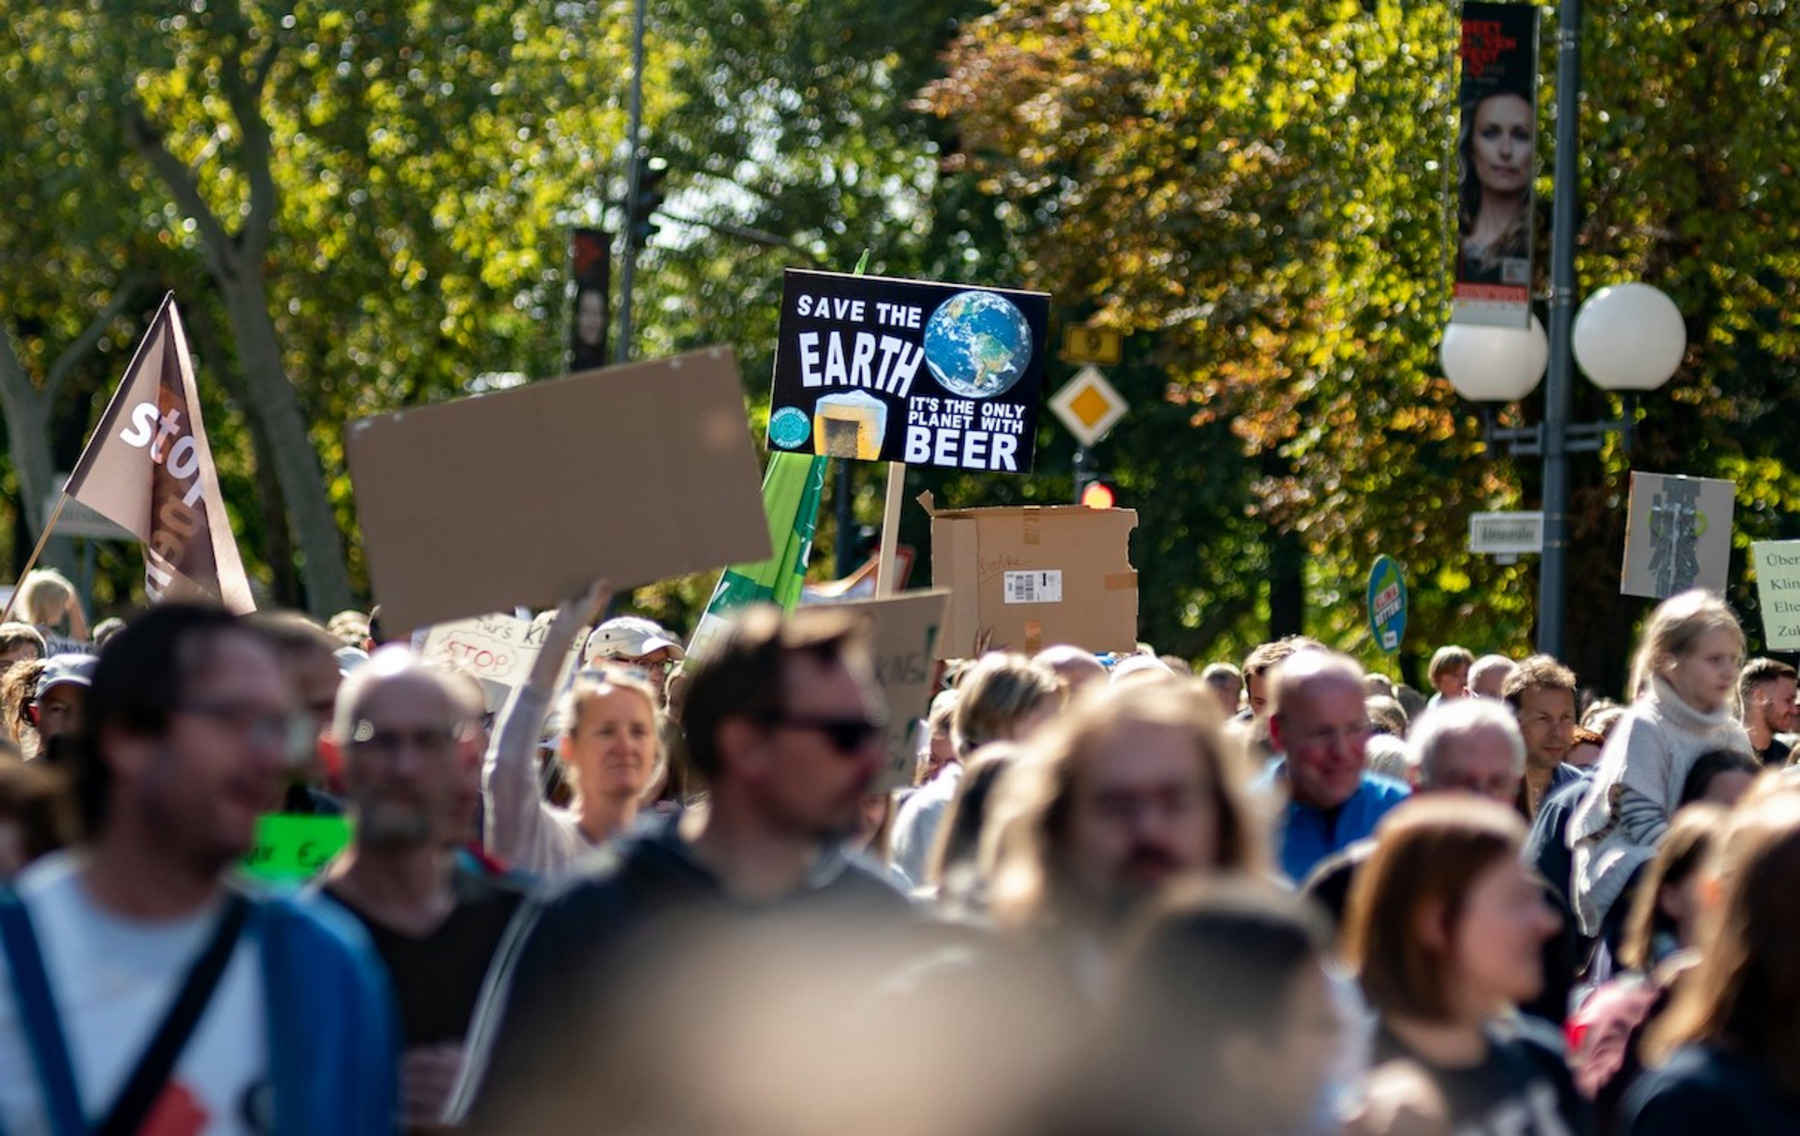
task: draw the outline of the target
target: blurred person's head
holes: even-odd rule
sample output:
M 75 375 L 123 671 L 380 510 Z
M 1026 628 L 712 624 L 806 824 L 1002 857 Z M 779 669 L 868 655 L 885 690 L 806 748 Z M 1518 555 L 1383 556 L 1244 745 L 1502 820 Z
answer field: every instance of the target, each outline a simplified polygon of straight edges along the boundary
M 1419 754 L 1418 789 L 1422 792 L 1465 792 L 1508 805 L 1515 801 L 1526 770 L 1526 745 L 1512 712 L 1494 700 L 1469 698 L 1444 702 L 1425 711 L 1414 730 L 1412 740 Z
M 117 617 L 110 617 L 100 621 L 93 629 L 93 643 L 96 650 L 103 649 L 113 636 L 123 629 L 126 624 L 124 619 Z
M 1468 669 L 1467 691 L 1474 696 L 1498 699 L 1502 697 L 1502 690 L 1507 678 L 1517 666 L 1510 658 L 1495 653 L 1478 657 Z
M 1243 678 L 1239 668 L 1228 662 L 1215 662 L 1205 666 L 1199 678 L 1211 689 L 1218 700 L 1224 714 L 1228 717 L 1236 715 L 1239 711 L 1243 695 Z
M 1410 727 L 1409 717 L 1397 699 L 1387 695 L 1368 695 L 1364 702 L 1372 732 L 1377 735 L 1386 735 L 1403 739 L 1407 737 Z
M 1475 660 L 1472 653 L 1466 648 L 1456 645 L 1446 645 L 1438 649 L 1433 655 L 1428 666 L 1428 677 L 1442 699 L 1453 699 L 1467 695 L 1471 668 Z
M 1800 713 L 1796 698 L 1800 674 L 1793 666 L 1775 659 L 1757 658 L 1744 665 L 1739 674 L 1738 691 L 1743 721 L 1754 737 L 1793 731 Z
M 1632 897 L 1618 951 L 1618 962 L 1627 969 L 1647 972 L 1674 950 L 1694 946 L 1701 903 L 1701 870 L 1718 834 L 1728 827 L 1730 814 L 1726 806 L 1701 801 L 1678 809 Z
M 1267 883 L 1246 879 L 1181 880 L 1154 903 L 1128 934 L 1105 1034 L 1103 1103 L 1111 1131 L 1162 1132 L 1189 1131 L 1204 1116 L 1203 1131 L 1225 1133 L 1300 1132 L 1324 1113 L 1344 1026 L 1326 970 L 1331 949 L 1329 930 L 1312 905 Z
M 1539 994 L 1544 983 L 1541 946 L 1559 927 L 1558 917 L 1544 900 L 1542 887 L 1520 859 L 1527 831 L 1520 816 L 1507 805 L 1458 795 L 1426 795 L 1394 808 L 1377 829 L 1375 850 L 1353 884 L 1346 915 L 1345 956 L 1359 972 L 1367 999 L 1382 1016 L 1443 1025 L 1476 1026 Z
M 315 721 L 315 735 L 323 741 L 332 734 L 338 694 L 343 679 L 336 653 L 343 645 L 338 638 L 309 618 L 297 612 L 268 612 L 246 617 L 277 648 L 297 704 Z
M 1248 704 L 1253 716 L 1260 721 L 1267 717 L 1271 698 L 1271 688 L 1274 672 L 1288 657 L 1301 650 L 1323 650 L 1322 645 L 1311 639 L 1301 636 L 1289 636 L 1280 640 L 1260 644 L 1246 657 L 1242 672 Z
M 669 675 L 685 655 L 677 638 L 653 621 L 639 617 L 621 616 L 602 622 L 587 639 L 584 657 L 589 665 L 613 664 L 641 670 L 661 699 Z
M 16 752 L 0 759 L 0 882 L 9 881 L 33 861 L 72 842 L 77 829 L 73 796 L 64 773 L 45 762 L 21 762 Z
M 166 602 L 136 618 L 110 642 L 95 668 L 88 696 L 84 742 L 77 750 L 77 789 L 84 830 L 91 841 L 117 840 L 210 877 L 240 858 L 253 845 L 258 818 L 278 805 L 289 765 L 310 743 L 310 722 L 299 713 L 276 652 L 261 634 L 219 606 Z
M 1054 671 L 1022 656 L 995 652 L 983 657 L 964 673 L 958 687 L 960 694 L 952 718 L 952 734 L 958 759 L 965 759 L 981 746 L 996 741 L 1021 739 L 1049 718 L 1061 707 L 1062 687 Z
M 68 734 L 79 734 L 83 728 L 85 708 L 94 670 L 98 661 L 95 656 L 82 654 L 62 654 L 49 657 L 38 674 L 32 699 L 26 710 L 40 745 L 47 746 L 53 739 Z
M 1663 680 L 1671 691 L 1693 709 L 1709 714 L 1724 711 L 1734 700 L 1745 637 L 1736 616 L 1720 596 L 1699 588 L 1671 596 L 1658 605 L 1644 625 L 1632 670 L 1630 691 L 1634 699 L 1650 692 L 1652 676 Z
M 1603 734 L 1583 726 L 1578 726 L 1573 733 L 1573 743 L 1564 758 L 1564 763 L 1578 768 L 1587 769 L 1597 766 L 1607 738 Z
M 1800 951 L 1800 905 L 1794 902 L 1794 881 L 1800 878 L 1800 792 L 1776 791 L 1737 810 L 1705 867 L 1699 928 L 1700 962 L 1678 987 L 1671 1005 L 1651 1031 L 1646 1048 L 1652 1060 L 1663 1058 L 1677 1045 L 1700 1042 L 1729 1050 L 1770 1075 L 1778 1093 L 1800 1097 Z
M 937 841 L 927 868 L 927 882 L 941 885 L 943 897 L 965 907 L 978 907 L 985 901 L 984 838 L 995 829 L 996 816 L 993 808 L 997 787 L 1008 771 L 1016 767 L 1026 751 L 1021 743 L 995 742 L 981 748 L 970 758 L 939 826 Z
M 938 692 L 933 698 L 926 715 L 923 744 L 914 778 L 914 785 L 923 785 L 936 777 L 944 768 L 955 760 L 955 751 L 952 725 L 955 708 L 961 692 L 954 688 Z
M 1366 768 L 1366 745 L 1371 732 L 1364 700 L 1361 667 L 1345 656 L 1321 650 L 1298 651 L 1283 662 L 1276 674 L 1268 723 L 1272 745 L 1284 755 L 1287 780 L 1295 803 L 1314 809 L 1331 809 L 1340 806 L 1358 791 Z
M 426 665 L 404 647 L 383 648 L 344 683 L 336 712 L 334 734 L 344 757 L 344 779 L 356 847 L 366 851 L 392 852 L 451 845 L 462 834 L 457 827 L 463 773 L 462 743 L 473 726 L 468 708 L 441 672 Z
M 1525 742 L 1528 767 L 1540 771 L 1552 770 L 1563 761 L 1572 745 L 1576 725 L 1575 702 L 1576 681 L 1574 673 L 1549 655 L 1529 656 L 1513 669 L 1502 686 L 1502 698 L 1514 713 Z
M 1369 738 L 1365 749 L 1366 767 L 1368 773 L 1388 778 L 1404 785 L 1413 785 L 1417 775 L 1417 755 L 1412 745 L 1405 739 L 1386 734 L 1375 734 Z
M 1626 712 L 1628 707 L 1607 698 L 1600 698 L 1589 704 L 1582 714 L 1581 725 L 1605 738 L 1609 737 L 1613 729 Z
M 25 620 L 39 627 L 53 626 L 61 623 L 67 618 L 75 601 L 75 588 L 69 580 L 56 570 L 39 568 L 29 573 L 19 585 L 13 609 L 22 614 Z
M 1175 671 L 1155 655 L 1135 654 L 1119 659 L 1112 668 L 1109 679 L 1111 685 L 1116 686 L 1139 682 L 1171 680 L 1177 677 Z
M 779 608 L 761 604 L 744 610 L 693 669 L 682 721 L 691 764 L 710 786 L 713 818 L 726 815 L 765 834 L 789 839 L 838 840 L 856 829 L 864 800 L 886 760 L 885 711 L 875 680 L 866 624 L 848 613 L 812 608 L 784 617 Z
M 1736 804 L 1749 790 L 1752 784 L 1763 771 L 1762 765 L 1752 756 L 1741 751 L 1728 749 L 1714 749 L 1704 753 L 1695 759 L 1684 782 L 1679 798 L 1680 806 L 1702 801 L 1725 806 Z
M 31 659 L 41 659 L 48 653 L 43 635 L 30 623 L 14 621 L 0 623 L 0 672 L 14 663 Z
M 1093 652 L 1073 645 L 1056 645 L 1042 649 L 1033 657 L 1033 661 L 1048 668 L 1060 678 L 1071 697 L 1090 683 L 1106 681 L 1108 674 L 1105 666 Z
M 1033 741 L 1033 756 L 1001 783 L 1005 800 L 993 806 L 1000 824 L 993 884 L 996 916 L 1010 927 L 1071 921 L 1110 926 L 1164 881 L 1184 871 L 1255 870 L 1263 862 L 1259 826 L 1245 803 L 1238 763 L 1224 752 L 1214 700 L 1194 684 L 1171 681 L 1094 691 Z

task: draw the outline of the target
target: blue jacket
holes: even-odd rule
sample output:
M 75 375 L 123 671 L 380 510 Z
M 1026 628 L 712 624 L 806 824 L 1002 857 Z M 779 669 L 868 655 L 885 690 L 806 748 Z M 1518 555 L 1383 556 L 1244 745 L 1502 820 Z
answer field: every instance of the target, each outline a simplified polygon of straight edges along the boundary
M 356 1136 L 397 1131 L 400 1042 L 397 1011 L 381 964 L 361 929 L 345 914 L 314 898 L 284 894 L 256 896 L 243 934 L 256 936 L 261 951 L 268 1030 L 268 1052 L 276 1136 L 311 1136 L 320 1132 Z M 21 924 L 29 930 L 24 908 L 8 889 L 0 888 L 0 924 L 10 924 L 8 942 Z M 72 1123 L 51 1105 L 52 1136 L 74 1136 L 87 1131 L 87 1123 L 78 1117 Z M 8 949 L 9 970 L 18 977 L 20 966 Z
M 1330 820 L 1319 810 L 1289 800 L 1283 811 L 1277 834 L 1279 864 L 1284 874 L 1295 883 L 1305 880 L 1313 867 L 1326 857 L 1371 834 L 1380 818 L 1409 795 L 1409 791 L 1402 783 L 1364 772 L 1358 788 Z M 1285 779 L 1284 762 L 1276 762 L 1262 780 L 1261 788 L 1273 788 Z

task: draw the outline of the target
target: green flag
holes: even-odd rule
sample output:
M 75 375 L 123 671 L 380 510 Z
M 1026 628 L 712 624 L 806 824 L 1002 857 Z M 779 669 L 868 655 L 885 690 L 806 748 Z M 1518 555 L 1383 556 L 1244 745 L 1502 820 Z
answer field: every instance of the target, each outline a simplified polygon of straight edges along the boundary
M 775 556 L 764 562 L 729 567 L 724 571 L 697 626 L 688 650 L 689 655 L 703 654 L 706 643 L 724 628 L 733 610 L 755 602 L 773 602 L 791 612 L 799 603 L 822 496 L 827 457 L 778 451 L 771 454 L 761 491 Z

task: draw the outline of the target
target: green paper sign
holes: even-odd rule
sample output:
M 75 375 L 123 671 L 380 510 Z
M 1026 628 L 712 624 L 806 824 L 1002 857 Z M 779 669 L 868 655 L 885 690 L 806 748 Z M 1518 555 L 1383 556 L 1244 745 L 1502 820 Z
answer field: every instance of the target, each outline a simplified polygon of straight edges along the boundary
M 317 816 L 290 814 L 269 814 L 259 818 L 255 845 L 242 863 L 244 871 L 252 878 L 266 882 L 297 883 L 307 881 L 350 842 L 349 820 L 342 816 Z

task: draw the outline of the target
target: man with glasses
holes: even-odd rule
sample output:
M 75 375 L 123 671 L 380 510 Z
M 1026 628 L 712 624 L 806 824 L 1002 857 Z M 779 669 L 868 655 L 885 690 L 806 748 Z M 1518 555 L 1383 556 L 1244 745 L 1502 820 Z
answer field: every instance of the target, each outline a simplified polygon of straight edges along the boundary
M 465 745 L 483 708 L 441 674 L 422 665 L 405 647 L 388 647 L 348 678 L 341 689 L 333 731 L 345 760 L 345 780 L 353 834 L 351 846 L 333 863 L 323 890 L 363 925 L 384 962 L 397 996 L 405 1048 L 402 1065 L 403 1119 L 415 1131 L 441 1124 L 461 1068 L 463 1045 L 491 964 L 525 895 L 518 887 L 458 867 L 454 847 L 462 838 L 458 791 L 477 752 Z
M 1262 781 L 1264 787 L 1286 791 L 1288 800 L 1276 827 L 1279 866 L 1291 881 L 1302 882 L 1322 859 L 1371 834 L 1378 819 L 1408 795 L 1406 786 L 1367 772 L 1365 747 L 1371 734 L 1360 667 L 1346 656 L 1309 648 L 1292 654 L 1276 668 L 1271 686 L 1269 728 L 1272 747 L 1282 755 Z
M 398 1053 L 386 986 L 366 939 L 352 923 L 316 900 L 245 896 L 228 883 L 230 872 L 254 843 L 259 818 L 279 801 L 285 766 L 312 736 L 293 703 L 275 653 L 261 636 L 220 608 L 172 604 L 156 607 L 111 639 L 91 678 L 85 732 L 74 754 L 86 846 L 37 860 L 0 899 L 0 1129 L 15 1132 L 135 1131 L 186 1132 L 376 1132 L 393 1123 Z
M 548 901 L 515 966 L 503 1036 L 492 1046 L 478 1038 L 472 1060 L 493 1054 L 484 1113 L 574 1073 L 557 1062 L 578 1059 L 591 1039 L 574 1014 L 620 978 L 622 947 L 656 943 L 707 917 L 733 919 L 755 912 L 798 911 L 905 920 L 909 905 L 883 878 L 848 857 L 840 842 L 856 828 L 862 800 L 886 760 L 882 713 L 865 626 L 843 612 L 803 611 L 788 619 L 772 606 L 747 609 L 692 670 L 683 715 L 692 763 L 711 788 L 707 807 L 658 819 L 593 855 L 587 867 Z

